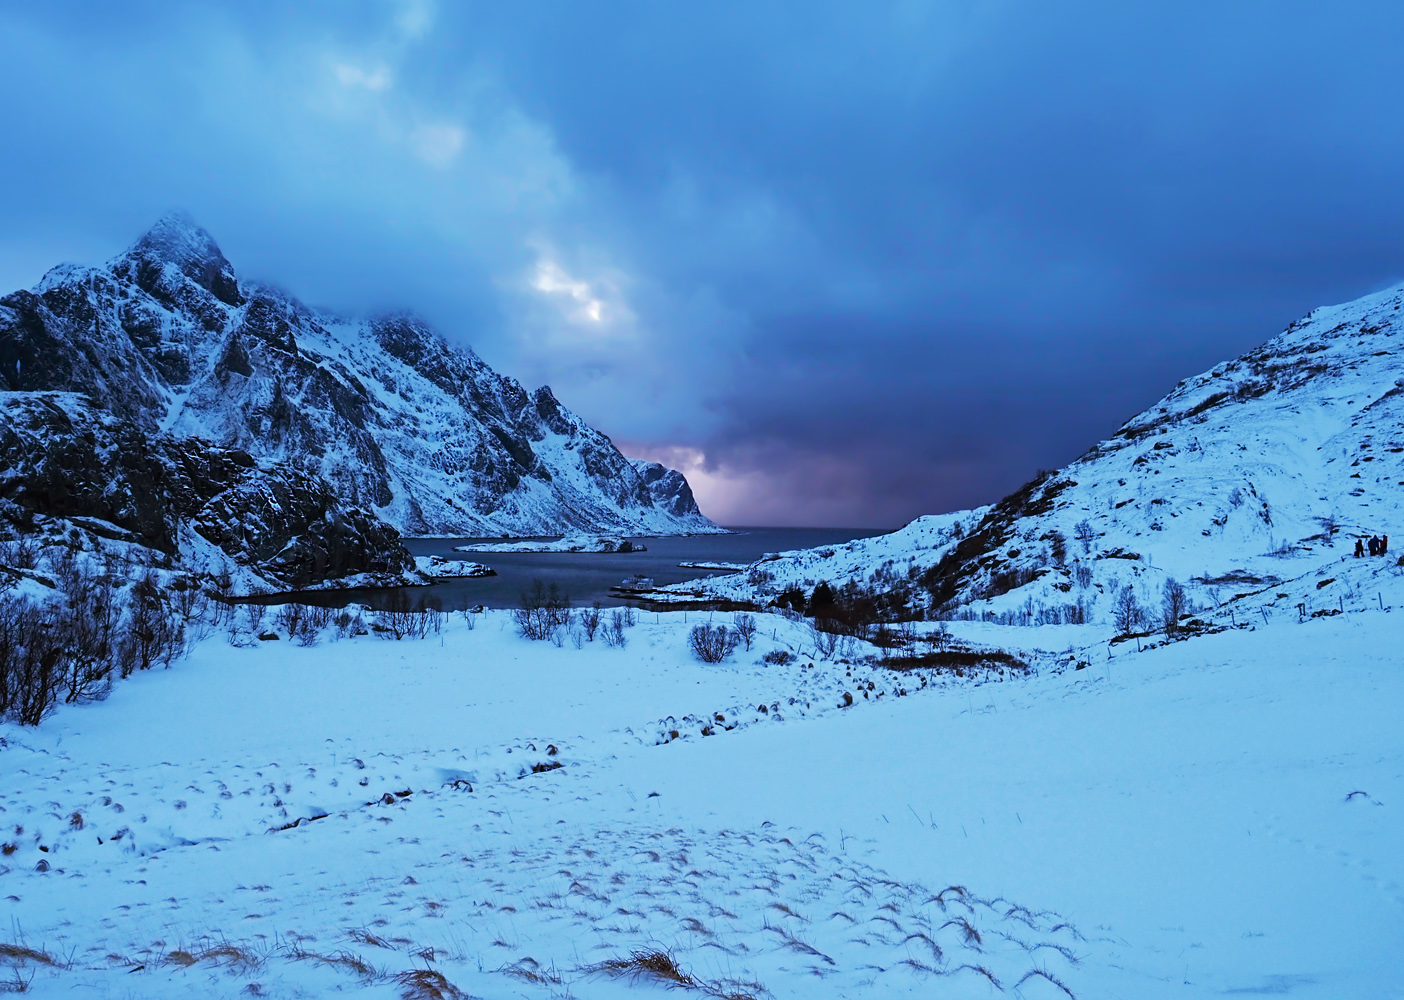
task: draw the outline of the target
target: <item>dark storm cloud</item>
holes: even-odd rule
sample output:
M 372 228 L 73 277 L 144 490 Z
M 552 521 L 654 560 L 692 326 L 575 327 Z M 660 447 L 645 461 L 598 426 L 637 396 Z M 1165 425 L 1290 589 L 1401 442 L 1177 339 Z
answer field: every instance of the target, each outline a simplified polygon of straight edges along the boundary
M 34 14 L 0 8 L 0 124 L 11 141 L 0 167 L 0 278 L 29 284 L 56 257 L 98 259 L 117 250 L 167 206 L 185 205 L 213 231 L 241 271 L 277 279 L 308 300 L 349 309 L 411 305 L 510 375 L 554 385 L 560 397 L 630 449 L 685 465 L 713 515 L 734 522 L 895 524 L 917 513 L 991 501 L 1042 467 L 1065 463 L 1183 377 L 1254 345 L 1317 304 L 1349 298 L 1401 277 L 1401 82 L 1391 54 L 1404 20 L 1396 5 L 1035 3 L 464 5 L 405 3 L 188 10 L 176 5 L 51 5 Z

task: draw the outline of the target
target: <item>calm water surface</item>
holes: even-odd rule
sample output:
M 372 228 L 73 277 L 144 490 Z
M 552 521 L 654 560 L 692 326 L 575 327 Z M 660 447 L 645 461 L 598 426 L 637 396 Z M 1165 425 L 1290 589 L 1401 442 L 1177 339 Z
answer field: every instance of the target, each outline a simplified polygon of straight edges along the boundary
M 607 606 L 631 603 L 609 591 L 633 575 L 651 577 L 657 587 L 713 575 L 716 571 L 680 568 L 679 562 L 702 561 L 749 563 L 768 553 L 839 543 L 885 533 L 879 530 L 828 528 L 740 528 L 727 535 L 641 538 L 648 551 L 622 554 L 574 553 L 456 553 L 455 546 L 494 539 L 458 538 L 406 538 L 405 545 L 416 556 L 437 555 L 480 562 L 496 570 L 497 576 L 447 581 L 428 587 L 391 589 L 383 588 L 300 594 L 298 599 L 315 604 L 340 607 L 355 602 L 382 608 L 397 592 L 403 592 L 416 607 L 432 596 L 442 603 L 443 610 L 454 610 L 481 605 L 498 608 L 518 606 L 519 595 L 537 579 L 556 584 L 579 606 L 597 601 Z

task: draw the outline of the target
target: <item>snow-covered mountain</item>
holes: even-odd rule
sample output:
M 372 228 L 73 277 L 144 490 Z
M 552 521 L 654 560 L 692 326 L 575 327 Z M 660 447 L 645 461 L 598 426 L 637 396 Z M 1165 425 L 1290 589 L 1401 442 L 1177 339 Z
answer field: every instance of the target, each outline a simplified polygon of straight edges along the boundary
M 342 586 L 404 583 L 416 566 L 395 529 L 371 513 L 347 505 L 323 479 L 284 463 L 259 463 L 243 451 L 215 447 L 199 439 L 146 433 L 76 393 L 0 392 L 0 526 L 25 539 L 34 555 L 16 560 L 13 545 L 0 560 L 0 591 L 15 580 L 17 572 L 39 565 L 49 573 L 59 552 L 69 549 L 180 568 L 212 577 L 230 571 L 234 589 L 307 589 L 338 581 Z
M 1176 577 L 1199 607 L 1213 607 L 1246 592 L 1270 590 L 1309 607 L 1345 599 L 1327 586 L 1342 574 L 1328 568 L 1352 556 L 1356 539 L 1393 532 L 1404 546 L 1404 285 L 1345 304 L 1317 309 L 1262 346 L 1182 383 L 1065 469 L 1041 476 L 991 507 L 920 519 L 892 534 L 762 561 L 744 573 L 674 588 L 766 603 L 792 585 L 810 589 L 820 580 L 881 591 L 904 590 L 910 604 L 940 616 L 997 616 L 1012 622 L 1109 621 L 1113 596 L 1130 584 L 1142 605 L 1157 606 L 1166 578 Z M 1315 581 L 1301 593 L 1278 584 L 1308 575 Z
M 77 392 L 146 433 L 202 439 L 263 461 L 284 463 L 326 480 L 347 504 L 376 513 L 407 534 L 547 534 L 573 530 L 665 535 L 719 530 L 699 512 L 684 477 L 659 465 L 633 462 L 556 400 L 547 386 L 530 392 L 406 314 L 352 319 L 309 308 L 281 290 L 240 280 L 210 235 L 182 213 L 164 217 L 128 250 L 103 267 L 57 266 L 33 289 L 0 298 L 0 373 L 8 390 Z

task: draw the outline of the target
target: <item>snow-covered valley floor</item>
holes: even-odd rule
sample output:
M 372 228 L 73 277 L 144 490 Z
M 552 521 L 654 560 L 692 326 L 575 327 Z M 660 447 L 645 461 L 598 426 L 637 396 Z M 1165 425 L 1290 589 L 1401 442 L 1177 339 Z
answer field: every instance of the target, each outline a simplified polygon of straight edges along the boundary
M 119 683 L 105 703 L 61 708 L 37 729 L 0 729 L 0 984 L 60 997 L 325 996 L 626 997 L 660 995 L 667 981 L 598 966 L 645 950 L 670 952 L 699 996 L 871 997 L 1016 995 L 1139 998 L 1240 995 L 1404 997 L 1404 661 L 1399 611 L 1374 609 L 1299 622 L 1288 616 L 1139 653 L 1094 625 L 1021 628 L 951 622 L 953 634 L 1015 651 L 1042 648 L 1036 676 L 942 681 L 818 660 L 801 624 L 762 615 L 756 645 L 715 666 L 691 658 L 683 613 L 643 616 L 624 649 L 521 640 L 504 612 L 451 621 L 439 636 L 396 642 L 368 636 L 304 648 L 284 640 L 236 649 L 211 636 L 173 667 Z M 774 648 L 810 653 L 785 666 L 759 663 Z

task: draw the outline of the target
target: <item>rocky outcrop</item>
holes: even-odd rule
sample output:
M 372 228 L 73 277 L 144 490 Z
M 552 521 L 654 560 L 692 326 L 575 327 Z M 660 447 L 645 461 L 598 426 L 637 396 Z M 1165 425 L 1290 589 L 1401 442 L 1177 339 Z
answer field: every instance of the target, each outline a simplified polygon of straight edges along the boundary
M 681 472 L 667 468 L 659 463 L 634 459 L 633 466 L 647 489 L 655 505 L 680 517 L 688 517 L 697 507 L 690 485 Z
M 147 432 L 131 421 L 100 410 L 88 398 L 74 393 L 0 393 L 0 521 L 8 522 L 9 532 L 71 540 L 74 532 L 144 547 L 188 568 L 216 571 L 226 566 L 251 571 L 265 586 L 289 590 L 306 589 L 349 577 L 369 575 L 397 583 L 415 564 L 395 529 L 371 514 L 344 503 L 326 481 L 297 468 L 259 463 L 246 452 L 216 446 L 200 439 Z
M 658 466 L 639 467 L 555 399 L 548 387 L 532 392 L 494 372 L 469 350 L 453 347 L 419 320 L 404 314 L 356 320 L 309 308 L 280 290 L 241 281 L 212 238 L 185 216 L 164 218 L 124 254 L 99 269 L 66 265 L 53 269 L 35 289 L 0 298 L 0 389 L 81 393 L 141 433 L 200 438 L 220 448 L 245 452 L 258 462 L 291 466 L 325 480 L 348 505 L 373 511 L 406 534 L 548 534 L 580 530 L 634 534 L 665 534 L 719 530 L 701 515 L 682 476 Z

